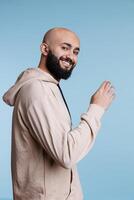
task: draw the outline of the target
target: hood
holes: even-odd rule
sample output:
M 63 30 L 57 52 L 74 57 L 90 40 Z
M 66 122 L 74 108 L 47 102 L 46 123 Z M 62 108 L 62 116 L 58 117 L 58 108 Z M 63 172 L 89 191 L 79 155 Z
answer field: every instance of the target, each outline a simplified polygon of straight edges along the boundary
M 39 68 L 29 68 L 27 69 L 20 74 L 15 83 L 3 96 L 3 99 L 5 103 L 11 106 L 14 106 L 17 95 L 20 89 L 26 84 L 31 82 L 36 79 L 41 80 L 46 82 L 50 82 L 53 83 L 58 84 L 58 81 L 53 78 L 49 73 L 45 72 Z

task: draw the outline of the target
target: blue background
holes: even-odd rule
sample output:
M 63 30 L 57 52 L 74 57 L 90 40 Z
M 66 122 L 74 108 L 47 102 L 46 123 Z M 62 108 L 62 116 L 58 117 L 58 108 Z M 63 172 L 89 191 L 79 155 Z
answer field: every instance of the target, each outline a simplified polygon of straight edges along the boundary
M 15 82 L 16 78 L 21 71 L 28 67 L 37 67 L 40 57 L 40 52 L 39 47 L 45 32 L 50 28 L 57 26 L 63 26 L 71 29 L 78 34 L 81 40 L 81 50 L 77 67 L 74 71 L 72 77 L 67 81 L 62 81 L 61 84 L 63 90 L 72 114 L 73 122 L 74 126 L 78 124 L 81 113 L 87 110 L 91 96 L 99 86 L 103 80 L 110 80 L 116 88 L 117 98 L 104 116 L 102 122 L 102 127 L 97 138 L 94 148 L 91 151 L 78 165 L 81 181 L 85 197 L 84 200 L 134 200 L 134 122 L 134 58 L 134 0 L 101 0 L 66 1 L 62 0 L 52 1 L 41 0 L 37 1 L 1 0 L 0 3 L 0 96 Z M 11 124 L 12 108 L 6 105 L 0 100 L 0 199 L 2 200 L 7 199 L 12 199 L 11 175 L 10 170 L 10 158 Z

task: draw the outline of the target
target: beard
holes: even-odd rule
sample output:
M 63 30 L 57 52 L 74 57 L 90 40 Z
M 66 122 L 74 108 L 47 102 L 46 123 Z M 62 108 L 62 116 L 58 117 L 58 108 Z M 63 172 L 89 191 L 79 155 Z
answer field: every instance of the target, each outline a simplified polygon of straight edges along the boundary
M 70 77 L 75 66 L 75 63 L 69 58 L 66 59 L 66 61 L 67 61 L 72 65 L 71 69 L 67 70 L 66 69 L 62 69 L 62 68 L 59 61 L 64 59 L 61 57 L 58 59 L 54 54 L 53 55 L 51 51 L 49 51 L 46 61 L 46 66 L 48 70 L 54 78 L 58 80 L 61 79 L 65 79 L 65 80 L 69 78 Z

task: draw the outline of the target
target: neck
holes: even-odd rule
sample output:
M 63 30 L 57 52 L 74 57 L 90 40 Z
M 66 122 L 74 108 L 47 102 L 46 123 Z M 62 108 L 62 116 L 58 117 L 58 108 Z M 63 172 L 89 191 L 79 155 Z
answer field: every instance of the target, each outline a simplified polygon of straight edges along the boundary
M 42 55 L 38 66 L 38 68 L 39 68 L 44 71 L 48 73 L 50 72 L 47 70 L 46 63 L 45 59 L 44 59 Z

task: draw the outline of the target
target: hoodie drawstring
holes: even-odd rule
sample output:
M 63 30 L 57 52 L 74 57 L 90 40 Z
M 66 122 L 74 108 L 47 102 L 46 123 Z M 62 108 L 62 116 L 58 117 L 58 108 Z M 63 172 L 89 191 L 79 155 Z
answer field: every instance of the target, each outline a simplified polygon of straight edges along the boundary
M 67 109 L 70 116 L 71 119 L 71 114 L 68 106 L 64 96 L 61 88 L 59 84 L 57 84 L 57 85 L 59 89 L 65 104 Z

